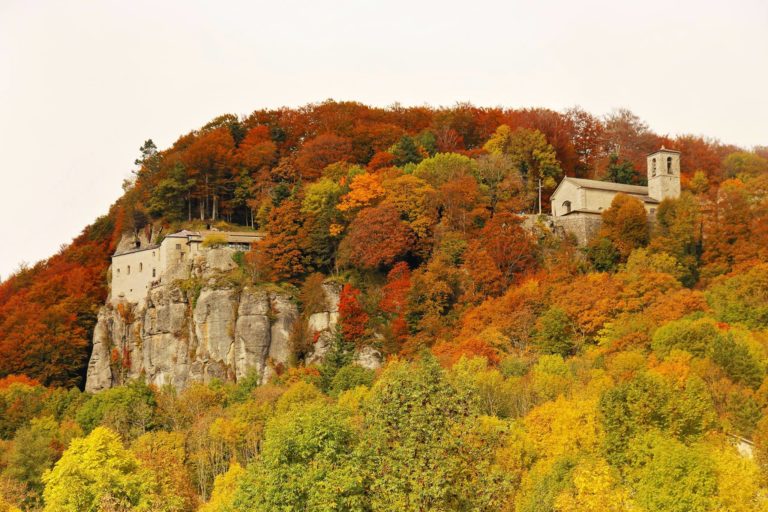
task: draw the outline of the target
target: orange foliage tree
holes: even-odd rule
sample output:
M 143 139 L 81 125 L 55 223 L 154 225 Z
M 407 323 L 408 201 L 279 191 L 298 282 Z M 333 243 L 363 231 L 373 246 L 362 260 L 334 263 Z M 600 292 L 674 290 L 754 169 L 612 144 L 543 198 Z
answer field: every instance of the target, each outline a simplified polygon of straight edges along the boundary
M 633 249 L 647 245 L 649 240 L 649 227 L 647 214 L 644 205 L 640 201 L 625 194 L 620 193 L 615 196 L 611 203 L 611 207 L 604 211 L 602 215 L 602 224 L 599 236 L 606 238 L 612 242 L 622 259 L 626 260 Z
M 271 210 L 266 228 L 267 236 L 254 247 L 254 252 L 251 258 L 255 263 L 258 272 L 264 277 L 274 281 L 295 279 L 306 271 L 303 255 L 303 247 L 305 240 L 303 233 L 300 205 L 297 201 L 287 200 Z

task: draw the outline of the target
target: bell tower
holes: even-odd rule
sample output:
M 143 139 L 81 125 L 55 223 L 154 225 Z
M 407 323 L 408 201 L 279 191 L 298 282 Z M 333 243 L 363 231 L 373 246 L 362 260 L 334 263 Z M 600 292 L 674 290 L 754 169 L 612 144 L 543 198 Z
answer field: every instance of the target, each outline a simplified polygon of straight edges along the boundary
M 680 178 L 680 151 L 665 149 L 662 145 L 661 149 L 647 156 L 647 168 L 648 194 L 651 198 L 661 201 L 667 198 L 676 198 L 680 196 L 681 189 Z

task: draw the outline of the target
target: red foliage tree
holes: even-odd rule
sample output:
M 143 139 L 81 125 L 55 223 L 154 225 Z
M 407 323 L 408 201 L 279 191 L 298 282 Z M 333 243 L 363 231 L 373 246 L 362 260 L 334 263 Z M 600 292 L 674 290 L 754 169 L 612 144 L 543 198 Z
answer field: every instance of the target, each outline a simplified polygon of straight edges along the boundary
M 368 164 L 368 169 L 372 171 L 384 168 L 394 166 L 395 156 L 388 152 L 377 152 L 371 159 Z
M 188 170 L 190 177 L 197 180 L 198 186 L 196 190 L 199 206 L 200 217 L 217 219 L 219 215 L 219 203 L 225 188 L 232 177 L 234 149 L 235 143 L 228 127 L 222 126 L 200 134 L 186 149 L 183 153 L 182 159 Z
M 89 353 L 90 340 L 98 309 L 106 297 L 106 272 L 110 255 L 114 250 L 115 211 L 112 215 L 101 219 L 87 229 L 67 247 L 51 258 L 28 269 L 21 270 L 0 285 L 0 378 L 13 374 L 23 374 L 46 385 L 72 386 L 80 384 Z
M 408 225 L 401 220 L 398 212 L 394 206 L 384 203 L 375 207 L 363 209 L 351 223 L 347 235 L 342 242 L 340 248 L 341 259 L 345 262 L 364 268 L 372 269 L 390 265 L 399 258 L 405 256 L 413 246 L 415 237 Z
M 348 160 L 351 149 L 351 142 L 347 139 L 331 133 L 325 133 L 305 143 L 297 153 L 295 162 L 303 179 L 315 179 L 319 177 L 323 169 L 328 165 L 336 162 Z
M 411 272 L 407 263 L 403 262 L 399 262 L 390 270 L 387 276 L 387 282 L 382 291 L 382 298 L 379 305 L 382 311 L 392 314 L 399 314 L 403 312 L 407 305 L 407 298 L 411 283 Z
M 367 324 L 369 320 L 369 316 L 365 311 L 362 306 L 359 299 L 360 291 L 349 284 L 345 284 L 341 292 L 339 302 L 339 318 L 344 338 L 348 341 L 358 343 L 364 338 Z

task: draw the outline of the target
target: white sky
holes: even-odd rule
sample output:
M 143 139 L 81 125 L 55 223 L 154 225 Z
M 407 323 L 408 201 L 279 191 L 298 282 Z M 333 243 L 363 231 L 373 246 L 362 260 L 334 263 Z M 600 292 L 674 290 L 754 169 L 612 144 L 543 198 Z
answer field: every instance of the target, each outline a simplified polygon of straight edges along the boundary
M 597 115 L 618 107 L 629 107 L 660 134 L 699 133 L 744 146 L 768 143 L 768 4 L 765 0 L 627 1 L 623 0 L 439 1 L 286 1 L 0 0 L 0 276 L 6 277 L 22 261 L 33 262 L 52 254 L 117 200 L 143 141 L 150 137 L 163 149 L 181 135 L 222 113 L 248 114 L 257 108 L 300 105 L 329 98 L 386 106 L 393 103 L 447 105 L 466 100 L 484 106 L 567 108 L 576 104 Z

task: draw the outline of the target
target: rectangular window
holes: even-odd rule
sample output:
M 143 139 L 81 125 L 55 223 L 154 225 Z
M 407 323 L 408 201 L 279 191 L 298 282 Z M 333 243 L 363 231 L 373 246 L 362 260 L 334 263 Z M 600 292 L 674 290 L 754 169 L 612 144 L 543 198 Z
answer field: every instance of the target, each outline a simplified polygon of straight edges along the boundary
M 176 244 L 176 250 L 181 250 L 181 244 Z

